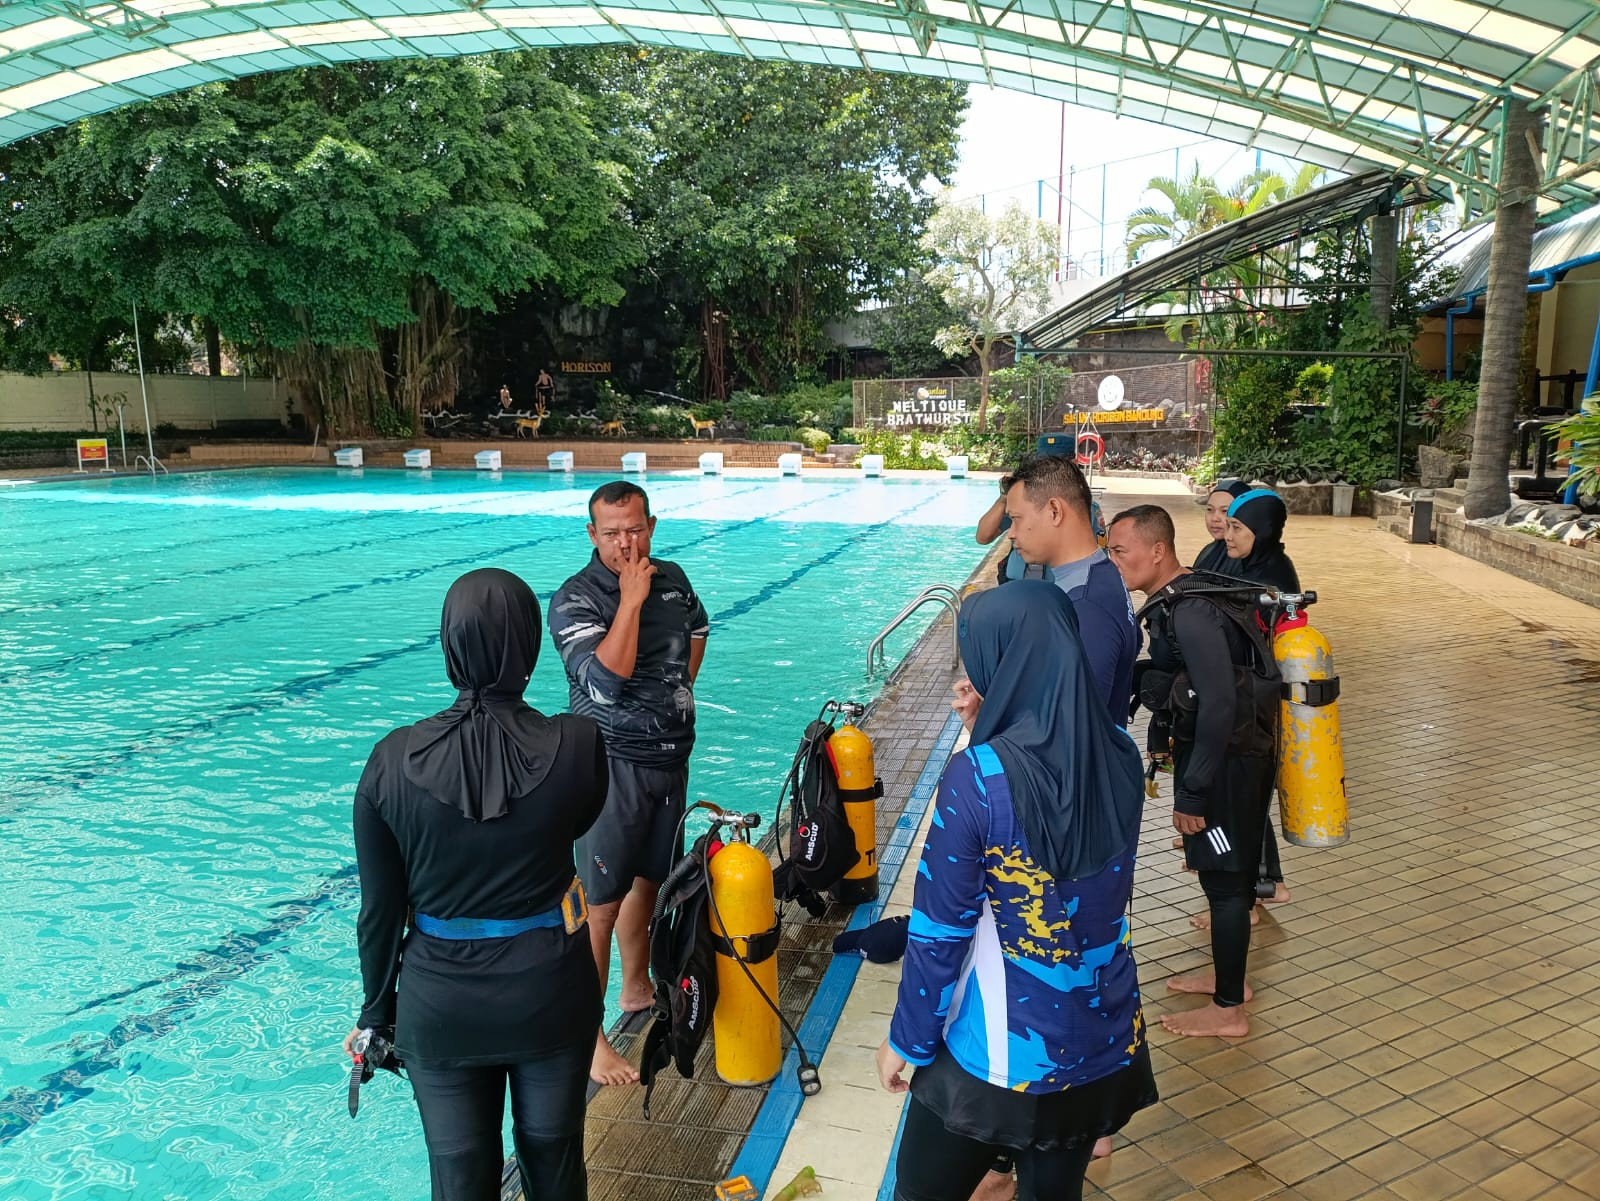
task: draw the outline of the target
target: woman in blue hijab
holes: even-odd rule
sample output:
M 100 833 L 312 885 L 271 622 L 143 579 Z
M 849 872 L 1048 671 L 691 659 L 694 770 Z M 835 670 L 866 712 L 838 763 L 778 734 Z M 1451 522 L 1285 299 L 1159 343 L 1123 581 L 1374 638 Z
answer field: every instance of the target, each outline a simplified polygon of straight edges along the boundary
M 1139 749 L 1113 724 L 1086 662 L 1070 600 L 1051 584 L 1023 580 L 967 599 L 958 626 L 962 655 L 981 702 L 969 749 L 953 758 L 942 776 L 921 860 L 897 1007 L 877 1064 L 885 1089 L 912 1092 L 897 1165 L 896 1197 L 901 1201 L 966 1201 L 1002 1150 L 1016 1159 L 1020 1200 L 1078 1201 L 1094 1141 L 1120 1130 L 1136 1111 L 1157 1101 L 1126 917 L 1144 794 Z M 918 1068 L 909 1085 L 902 1076 L 908 1063 Z
M 1281 591 L 1298 592 L 1300 588 L 1297 572 L 1284 547 L 1282 539 L 1288 515 L 1286 505 L 1279 495 L 1269 489 L 1259 488 L 1240 493 L 1228 507 L 1225 541 L 1227 560 L 1223 573 L 1237 576 L 1251 583 L 1262 584 Z

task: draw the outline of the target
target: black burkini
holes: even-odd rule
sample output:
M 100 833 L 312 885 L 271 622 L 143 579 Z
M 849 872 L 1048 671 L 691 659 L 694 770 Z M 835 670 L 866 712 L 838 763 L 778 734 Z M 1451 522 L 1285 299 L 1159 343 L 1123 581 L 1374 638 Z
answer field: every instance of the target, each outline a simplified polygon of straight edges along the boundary
M 362 895 L 358 935 L 365 999 L 359 1025 L 395 1029 L 395 1046 L 408 1068 L 428 1142 L 433 1201 L 496 1201 L 503 1162 L 501 1126 L 508 1081 L 511 1085 L 515 1143 L 526 1195 L 575 1201 L 587 1193 L 582 1150 L 587 1071 L 600 1026 L 602 999 L 587 929 L 569 934 L 559 920 L 561 901 L 575 877 L 571 843 L 596 820 L 607 790 L 607 766 L 602 737 L 592 720 L 570 716 L 544 717 L 521 701 L 540 646 L 537 602 L 525 583 L 509 573 L 486 569 L 461 577 L 446 599 L 441 631 L 450 678 L 459 690 L 456 704 L 432 719 L 391 732 L 374 749 L 356 791 L 353 824 Z M 509 937 L 435 937 L 417 929 L 430 920 L 519 921 L 531 926 Z
M 1238 749 L 1244 723 L 1235 668 L 1266 667 L 1260 661 L 1267 640 L 1251 638 L 1235 620 L 1206 598 L 1182 596 L 1189 588 L 1238 588 L 1239 580 L 1193 573 L 1172 581 L 1170 596 L 1160 590 L 1140 613 L 1149 631 L 1150 668 L 1142 674 L 1142 700 L 1152 708 L 1150 750 L 1166 751 L 1161 742 L 1170 734 L 1174 765 L 1174 807 L 1177 812 L 1206 818 L 1206 827 L 1200 834 L 1183 837 L 1187 865 L 1197 870 L 1211 909 L 1217 1004 L 1225 1007 L 1243 1004 L 1245 967 L 1250 937 L 1249 915 L 1255 901 L 1255 885 L 1277 765 L 1275 750 L 1256 745 L 1244 754 Z M 1184 672 L 1189 688 L 1172 689 L 1172 681 Z M 1175 713 L 1174 698 L 1183 701 L 1188 714 Z M 1263 695 L 1271 685 L 1263 680 Z

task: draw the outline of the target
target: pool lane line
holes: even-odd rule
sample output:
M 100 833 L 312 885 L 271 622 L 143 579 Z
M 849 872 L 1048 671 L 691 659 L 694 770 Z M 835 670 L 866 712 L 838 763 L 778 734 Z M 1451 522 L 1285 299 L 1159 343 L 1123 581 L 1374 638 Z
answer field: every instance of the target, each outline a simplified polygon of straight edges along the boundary
M 790 572 L 784 579 L 770 582 L 749 597 L 726 608 L 711 617 L 712 624 L 734 620 L 790 587 L 812 571 L 831 562 L 858 548 L 859 539 L 881 532 L 889 528 L 899 520 L 939 498 L 936 494 L 899 511 L 882 521 L 862 527 L 861 533 L 839 544 Z
M 4 1147 L 54 1113 L 96 1092 L 86 1081 L 125 1066 L 125 1051 L 137 1038 L 162 1037 L 186 1022 L 201 1002 L 223 991 L 229 983 L 266 958 L 283 938 L 308 921 L 335 896 L 355 886 L 353 864 L 334 873 L 312 895 L 280 906 L 280 914 L 259 930 L 232 935 L 219 949 L 219 962 L 209 967 L 197 966 L 198 973 L 170 990 L 156 1009 L 124 1018 L 95 1044 L 82 1050 L 76 1059 L 49 1074 L 38 1087 L 17 1087 L 0 1097 L 0 1147 Z
M 948 715 L 923 770 L 880 856 L 880 890 L 878 900 L 856 908 L 846 930 L 857 931 L 879 920 L 891 896 L 944 769 L 962 730 L 959 717 L 952 712 Z M 804 1101 L 794 1074 L 799 1066 L 798 1050 L 791 1045 L 743 1144 L 728 1172 L 728 1177 L 748 1176 L 758 1193 L 765 1192 Z M 816 1064 L 821 1064 L 863 962 L 857 955 L 835 955 L 825 972 L 800 1025 L 801 1039 Z
M 290 532 L 294 528 L 292 524 L 268 530 L 241 530 L 233 533 L 211 534 L 156 547 L 135 549 L 97 557 L 88 545 L 79 553 L 70 557 L 52 562 L 27 564 L 12 570 L 16 574 L 54 570 L 82 563 L 85 558 L 93 556 L 100 563 L 114 563 L 124 560 L 158 556 L 189 547 L 278 535 Z M 335 526 L 368 520 L 374 515 L 368 511 L 335 519 L 326 525 Z M 252 511 L 268 517 L 283 516 L 283 512 L 278 510 Z M 155 506 L 150 507 L 157 518 L 163 516 L 163 511 Z M 98 532 L 90 531 L 86 539 L 103 537 Z
M 159 734 L 145 737 L 118 750 L 96 754 L 93 767 L 13 778 L 8 789 L 8 813 L 0 816 L 0 827 L 11 822 L 22 805 L 17 794 L 22 787 L 43 787 L 46 792 L 58 789 L 74 792 L 146 752 L 179 745 L 194 735 L 208 733 L 236 717 L 251 716 L 275 709 L 288 702 L 307 698 L 362 672 L 416 652 L 429 651 L 439 644 L 439 635 L 433 634 L 419 642 L 405 644 L 330 668 L 291 679 L 255 694 L 251 699 L 235 703 L 201 717 L 164 727 Z M 671 554 L 708 542 L 739 529 L 770 520 L 764 517 L 723 525 L 668 550 Z M 778 511 L 786 514 L 805 504 Z
M 353 594 L 369 587 L 381 587 L 412 581 L 437 571 L 472 565 L 487 560 L 524 552 L 535 547 L 571 537 L 567 530 L 526 541 L 423 565 L 359 582 L 349 582 L 310 595 L 237 612 L 217 618 L 172 627 L 109 647 L 102 646 L 11 670 L 0 676 L 0 686 L 25 685 L 35 678 L 47 678 L 79 664 L 103 659 L 110 655 L 143 648 L 207 630 L 220 628 L 329 599 Z M 724 536 L 732 531 L 770 520 L 771 515 L 726 524 L 683 545 L 688 547 Z M 778 513 L 792 512 L 825 498 L 815 497 Z M 236 570 L 249 570 L 247 563 Z
M 390 516 L 412 518 L 433 515 L 452 516 L 473 511 L 473 507 L 510 495 L 552 495 L 559 489 L 543 489 L 511 493 L 485 492 L 468 500 L 426 509 L 373 509 L 332 517 L 322 524 L 324 529 L 354 522 L 375 520 Z M 290 533 L 296 528 L 292 524 L 281 529 L 243 531 L 188 539 L 163 546 L 126 551 L 96 558 L 97 563 L 112 563 L 131 558 L 158 556 L 189 547 Z M 218 514 L 229 513 L 227 520 L 233 520 L 240 514 L 268 517 L 290 516 L 301 519 L 308 513 L 324 514 L 339 511 L 322 509 L 261 509 L 240 505 L 163 505 L 140 501 L 138 508 L 150 510 L 158 520 L 165 508 L 180 508 L 194 512 L 207 511 Z M 17 575 L 72 566 L 83 562 L 84 554 L 53 562 L 26 564 L 13 570 Z M 116 541 L 144 528 L 136 524 L 125 528 L 111 531 L 91 531 L 89 537 Z M 515 520 L 528 514 L 486 514 L 487 519 Z M 725 494 L 735 496 L 760 489 L 752 487 Z M 695 504 L 705 503 L 705 499 L 697 499 Z
M 506 520 L 503 516 L 493 515 L 462 522 L 445 530 L 433 531 L 404 530 L 330 546 L 306 546 L 287 555 L 206 569 L 201 571 L 186 571 L 180 576 L 152 580 L 130 586 L 113 585 L 50 600 L 13 605 L 9 611 L 16 614 L 33 614 L 60 608 L 66 605 L 90 602 L 112 596 L 123 597 L 154 587 L 214 577 L 244 570 L 253 570 L 290 563 L 299 559 L 346 553 L 351 550 L 433 534 L 442 537 L 452 535 L 458 530 Z M 420 514 L 401 514 L 410 518 Z
M 228 935 L 212 952 L 199 952 L 200 955 L 215 954 L 224 956 L 224 963 L 200 979 L 199 983 L 204 986 L 207 980 L 220 975 L 230 979 L 241 974 L 267 956 L 255 952 L 271 939 L 261 939 L 260 932 Z M 353 877 L 356 870 L 352 864 L 323 879 L 315 891 L 308 896 L 274 903 L 294 914 L 306 909 L 306 914 L 283 929 L 290 929 L 303 923 L 310 915 L 308 907 L 314 908 L 322 906 L 334 897 L 356 886 L 357 882 Z M 86 1002 L 73 1012 L 81 1013 L 152 988 L 175 982 L 196 969 L 181 962 L 177 968 L 163 976 Z M 905 856 L 905 849 L 920 822 L 920 812 L 910 827 L 909 833 L 902 839 L 900 835 L 901 827 L 905 824 L 906 818 L 904 812 L 880 859 L 880 872 L 884 864 L 893 868 L 893 878 L 898 878 L 899 867 Z M 230 952 L 227 948 L 237 948 L 251 952 L 249 961 L 237 970 L 232 970 L 226 957 Z M 422 649 L 428 645 L 436 644 L 438 640 L 436 635 L 428 644 L 398 648 L 385 652 L 383 657 L 388 660 Z M 8 1119 L 7 1100 L 0 1098 L 0 1146 L 6 1141 L 4 1134 Z M 145 1029 L 138 1033 L 149 1033 L 153 1037 L 161 1037 L 182 1023 L 179 1019 L 162 1028 Z M 940 740 L 932 756 L 936 759 L 956 715 L 952 714 L 946 723 L 945 731 L 941 732 Z M 820 1039 L 817 1052 L 820 1057 L 838 1017 L 836 1013 L 828 1025 L 827 1034 Z M 349 673 L 336 671 L 318 674 L 316 680 L 344 679 Z M 923 788 L 923 780 L 919 779 L 918 785 L 913 790 L 912 797 L 907 803 L 908 810 L 915 804 L 918 791 Z M 724 531 L 715 531 L 692 541 L 697 542 L 708 541 Z M 67 1069 L 62 1069 L 47 1078 L 47 1083 L 60 1077 L 61 1073 L 73 1069 L 70 1064 Z M 872 907 L 875 913 L 881 913 L 885 900 L 881 900 Z M 891 519 L 868 529 L 879 530 L 893 523 Z M 126 1019 L 114 1029 L 121 1030 L 130 1022 L 138 1019 Z M 815 560 L 811 565 L 801 568 L 801 574 L 817 565 Z M 942 761 L 933 775 L 936 784 L 938 771 L 942 771 Z M 955 734 L 950 732 L 948 742 L 953 747 Z M 806 1036 L 808 1048 L 812 1046 L 812 1036 Z M 98 1071 L 110 1070 L 115 1064 L 105 1067 L 99 1067 Z M 266 929 L 273 930 L 280 924 L 274 923 Z M 130 1041 L 137 1034 L 132 1034 L 122 1041 Z M 854 980 L 854 968 L 851 969 L 850 982 Z M 773 591 L 762 599 L 768 599 L 777 592 Z M 850 928 L 859 928 L 853 921 Z M 767 519 L 759 518 L 748 524 Z M 894 884 L 891 878 L 889 892 Z M 798 1102 L 799 1095 L 797 1089 L 795 1095 Z M 858 910 L 856 917 L 860 916 L 862 910 Z M 925 768 L 924 778 L 929 774 Z M 847 985 L 845 990 L 846 996 L 849 990 Z M 854 967 L 860 967 L 857 960 Z M 85 1096 L 92 1090 L 85 1090 Z M 753 605 L 743 611 L 748 612 Z M 929 766 L 934 766 L 931 758 Z M 0 819 L 0 824 L 4 824 L 4 819 Z M 817 995 L 821 995 L 820 985 Z M 813 1010 L 817 1003 L 813 1000 Z M 826 985 L 828 977 L 822 982 Z M 13 1096 L 19 1091 L 13 1090 Z M 945 758 L 949 757 L 946 749 Z
M 368 588 L 408 583 L 433 573 L 530 550 L 568 536 L 563 533 L 548 535 L 488 551 L 437 561 L 366 580 L 348 582 L 299 598 L 279 601 L 252 609 L 240 610 L 222 617 L 175 626 L 108 647 L 103 646 L 16 669 L 0 676 L 0 685 L 28 684 L 37 679 L 50 677 L 82 663 L 104 659 L 110 655 L 146 648 L 203 631 L 222 628 L 273 614 L 288 612 L 305 605 L 354 594 Z

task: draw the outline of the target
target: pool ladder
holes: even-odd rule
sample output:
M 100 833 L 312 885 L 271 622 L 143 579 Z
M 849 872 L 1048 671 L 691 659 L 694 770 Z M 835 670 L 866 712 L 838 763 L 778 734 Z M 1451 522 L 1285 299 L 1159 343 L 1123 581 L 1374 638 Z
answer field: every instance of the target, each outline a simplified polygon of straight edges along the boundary
M 867 677 L 872 680 L 876 673 L 875 668 L 880 662 L 887 667 L 887 656 L 883 648 L 888 636 L 926 604 L 937 603 L 948 609 L 951 617 L 951 635 L 952 667 L 959 666 L 960 659 L 957 620 L 961 599 L 959 589 L 945 584 L 933 584 L 924 589 L 894 618 L 883 627 L 869 645 L 867 653 Z

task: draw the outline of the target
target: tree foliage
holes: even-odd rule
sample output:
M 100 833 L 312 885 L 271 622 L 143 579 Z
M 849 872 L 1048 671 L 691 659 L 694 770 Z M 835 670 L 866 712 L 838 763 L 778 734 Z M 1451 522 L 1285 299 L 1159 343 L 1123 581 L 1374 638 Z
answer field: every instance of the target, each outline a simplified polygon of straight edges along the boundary
M 124 328 L 132 307 L 215 324 L 223 339 L 268 352 L 336 431 L 367 429 L 389 410 L 403 422 L 429 399 L 452 399 L 463 307 L 491 310 L 510 294 L 547 282 L 588 301 L 616 300 L 619 273 L 638 258 L 637 241 L 621 218 L 619 179 L 586 119 L 584 98 L 549 77 L 548 55 L 530 52 L 478 58 L 356 64 L 249 77 L 118 110 L 0 151 L 0 311 L 11 317 L 0 352 L 8 363 L 37 368 L 52 351 L 93 367 Z
M 987 215 L 979 206 L 957 202 L 947 196 L 940 201 L 921 241 L 935 263 L 926 278 L 942 292 L 943 300 L 963 318 L 935 334 L 935 345 L 948 355 L 972 353 L 977 358 L 982 382 L 976 428 L 982 433 L 986 420 L 994 345 L 1045 313 L 1051 299 L 1050 274 L 1056 263 L 1059 233 L 1056 227 L 1029 215 L 1014 201 L 998 216 Z
M 922 265 L 916 242 L 932 206 L 920 183 L 948 177 L 955 166 L 960 122 L 966 106 L 963 86 L 928 79 L 675 52 L 604 52 L 578 60 L 584 78 L 608 106 L 617 129 L 630 129 L 648 162 L 633 181 L 631 207 L 659 294 L 689 335 L 683 383 L 719 400 L 739 386 L 770 393 L 815 376 L 828 347 L 825 325 L 852 313 L 865 300 L 891 296 L 906 274 Z
M 251 77 L 131 106 L 0 151 L 0 365 L 39 370 L 54 357 L 90 369 L 108 366 L 128 343 L 133 303 L 145 314 L 145 357 L 154 361 L 158 328 L 179 357 L 228 342 L 236 356 L 281 373 L 337 432 L 407 428 L 422 406 L 452 400 L 475 336 L 516 300 L 525 331 L 528 312 L 618 303 L 659 314 L 670 335 L 645 344 L 690 347 L 688 370 L 714 398 L 742 385 L 771 392 L 819 375 L 828 323 L 893 292 L 925 263 L 918 239 L 933 203 L 921 185 L 954 169 L 964 87 L 922 79 L 633 48 L 358 64 Z

